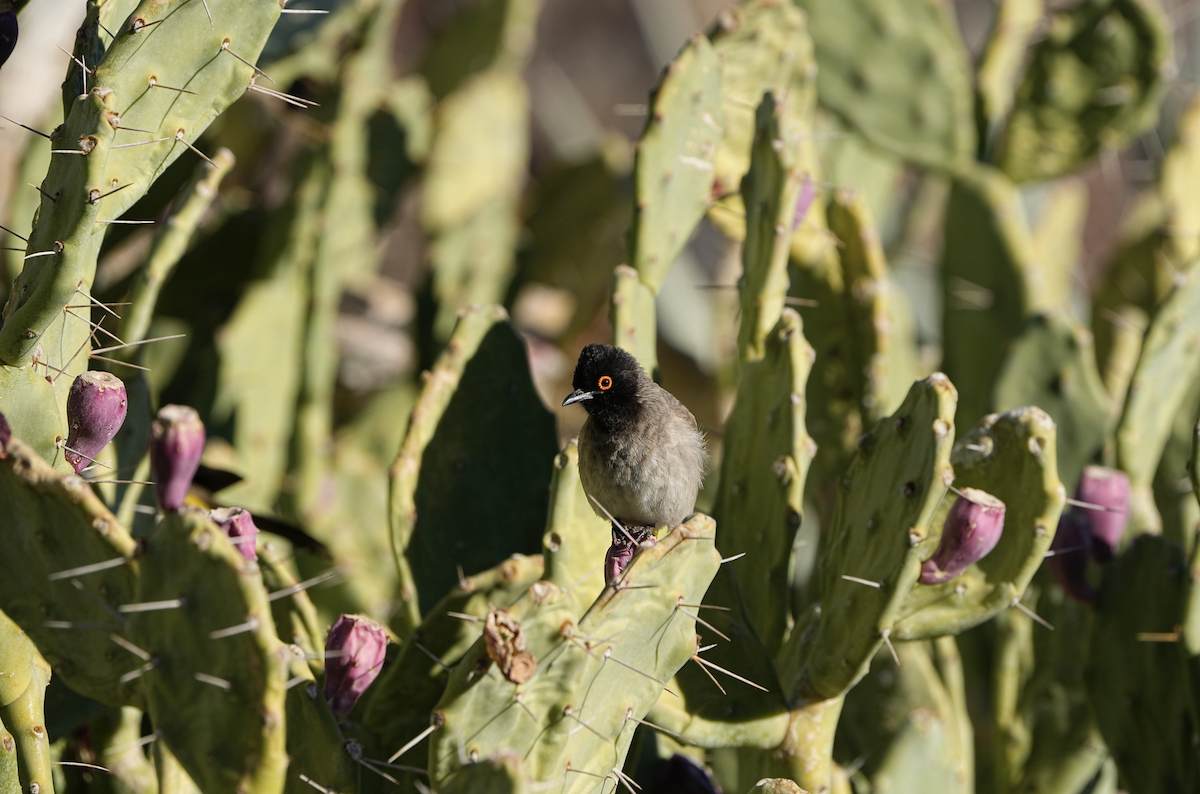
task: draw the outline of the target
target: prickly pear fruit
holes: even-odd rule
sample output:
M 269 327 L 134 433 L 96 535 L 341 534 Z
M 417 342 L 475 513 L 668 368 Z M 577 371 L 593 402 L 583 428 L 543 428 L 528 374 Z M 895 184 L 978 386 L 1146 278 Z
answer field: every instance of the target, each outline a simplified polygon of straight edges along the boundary
M 1001 500 L 979 489 L 964 488 L 951 508 L 945 522 L 940 542 L 933 555 L 923 563 L 919 581 L 923 584 L 940 584 L 959 576 L 971 565 L 985 557 L 996 545 L 1002 534 L 1006 507 Z
M 1088 580 L 1086 574 L 1088 560 L 1092 555 L 1092 541 L 1088 518 L 1073 509 L 1062 513 L 1051 548 L 1053 555 L 1049 559 L 1049 567 L 1056 581 L 1069 596 L 1082 603 L 1094 605 L 1099 594 Z
M 604 571 L 605 583 L 608 587 L 618 578 L 632 560 L 639 546 L 629 538 L 621 537 L 614 539 L 605 556 Z
M 256 541 L 259 530 L 255 524 L 251 513 L 243 508 L 237 507 L 225 507 L 211 510 L 209 514 L 210 519 L 219 526 L 235 545 L 244 558 L 253 561 L 257 560 Z
M 506 679 L 514 684 L 522 684 L 529 680 L 537 670 L 537 660 L 527 649 L 527 639 L 520 622 L 510 615 L 507 610 L 492 608 L 489 613 L 485 623 L 484 636 L 488 655 L 496 664 Z
M 1100 466 L 1087 466 L 1084 471 L 1076 492 L 1076 500 L 1098 506 L 1094 508 L 1077 506 L 1078 511 L 1090 521 L 1091 554 L 1097 563 L 1109 563 L 1114 557 L 1128 521 L 1130 485 L 1128 477 L 1124 472 Z
M 325 696 L 335 716 L 341 721 L 349 714 L 358 700 L 380 673 L 385 657 L 388 638 L 386 631 L 376 622 L 360 616 L 342 614 L 330 629 L 326 645 L 326 669 Z
M 126 417 L 128 402 L 126 389 L 122 381 L 110 373 L 102 371 L 87 371 L 74 378 L 67 400 L 67 412 L 69 431 L 64 456 L 77 473 L 95 463 L 95 458 L 116 435 Z
M 205 430 L 197 412 L 188 406 L 167 405 L 160 409 L 151 427 L 150 440 L 150 456 L 156 496 L 161 510 L 168 512 L 177 512 L 184 504 L 189 486 L 198 469 L 206 438 Z
M 18 37 L 18 20 L 16 11 L 11 0 L 0 0 L 0 65 L 4 64 L 14 50 Z

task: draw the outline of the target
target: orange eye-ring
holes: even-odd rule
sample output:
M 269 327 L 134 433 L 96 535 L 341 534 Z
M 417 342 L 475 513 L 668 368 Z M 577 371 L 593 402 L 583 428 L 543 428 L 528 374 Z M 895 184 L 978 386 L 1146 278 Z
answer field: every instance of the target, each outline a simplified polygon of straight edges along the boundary
M 600 378 L 598 385 L 601 390 L 609 390 L 612 386 L 612 378 L 606 375 Z

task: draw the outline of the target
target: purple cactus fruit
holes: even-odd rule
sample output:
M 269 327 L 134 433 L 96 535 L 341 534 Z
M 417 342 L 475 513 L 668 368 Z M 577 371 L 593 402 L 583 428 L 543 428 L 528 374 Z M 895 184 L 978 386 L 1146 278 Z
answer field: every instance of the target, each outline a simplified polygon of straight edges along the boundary
M 611 586 L 614 581 L 618 579 L 635 555 L 638 549 L 638 545 L 628 538 L 622 537 L 614 537 L 613 541 L 606 554 L 604 565 L 605 586 Z
M 378 676 L 384 663 L 388 638 L 386 632 L 378 623 L 360 616 L 342 614 L 330 629 L 326 645 L 326 665 L 325 696 L 339 722 L 349 714 L 361 696 Z
M 18 17 L 14 6 L 11 0 L 0 0 L 0 65 L 4 64 L 12 53 L 18 40 Z
M 206 438 L 205 430 L 197 412 L 188 406 L 167 405 L 160 409 L 151 426 L 150 439 L 150 456 L 156 496 L 161 509 L 166 512 L 177 512 L 183 505 L 193 478 L 198 469 Z
M 1090 521 L 1091 554 L 1097 563 L 1109 563 L 1114 557 L 1128 521 L 1130 484 L 1127 476 L 1124 472 L 1100 466 L 1087 466 L 1084 471 L 1076 491 L 1076 500 L 1098 506 L 1093 508 L 1077 506 L 1077 509 Z
M 923 563 L 919 581 L 923 584 L 940 584 L 959 576 L 971 565 L 985 557 L 997 544 L 1002 534 L 1006 507 L 1002 501 L 983 491 L 972 488 L 964 488 L 947 515 L 939 545 L 932 556 Z
M 1054 579 L 1070 597 L 1082 603 L 1093 605 L 1097 602 L 1098 592 L 1087 579 L 1087 566 L 1093 552 L 1089 517 L 1072 509 L 1061 515 L 1052 546 L 1048 564 Z
M 110 373 L 101 371 L 87 371 L 76 377 L 71 386 L 67 401 L 68 437 L 63 455 L 77 473 L 94 464 L 96 458 L 117 433 L 126 418 L 128 403 L 126 389 L 122 381 Z
M 256 542 L 259 531 L 253 520 L 251 512 L 240 507 L 222 507 L 210 511 L 209 516 L 211 520 L 219 526 L 234 544 L 245 559 L 253 561 L 257 561 Z

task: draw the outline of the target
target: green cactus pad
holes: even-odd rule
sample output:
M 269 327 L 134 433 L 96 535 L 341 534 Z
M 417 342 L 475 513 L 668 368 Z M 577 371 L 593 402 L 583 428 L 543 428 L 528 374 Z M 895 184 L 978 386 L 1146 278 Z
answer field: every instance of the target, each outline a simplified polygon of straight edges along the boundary
M 913 372 L 904 372 L 892 350 L 911 340 L 893 338 L 893 327 L 899 324 L 892 321 L 898 296 L 892 294 L 894 287 L 889 280 L 881 239 L 873 223 L 865 199 L 853 190 L 838 190 L 829 204 L 828 215 L 830 229 L 843 244 L 839 251 L 845 288 L 847 327 L 852 342 L 847 353 L 848 372 L 865 424 L 869 424 L 891 412 L 904 398 L 913 379 Z
M 282 789 L 287 767 L 284 706 L 290 651 L 277 638 L 268 598 L 257 564 L 244 559 L 227 537 L 201 511 L 167 514 L 148 540 L 141 563 L 136 605 L 120 605 L 129 617 L 128 639 L 150 658 L 138 679 L 158 734 L 203 791 L 277 792 Z M 141 661 L 127 654 L 132 670 Z
M 555 459 L 546 532 L 543 537 L 545 568 L 544 579 L 570 592 L 579 604 L 579 615 L 596 600 L 605 586 L 602 564 L 611 541 L 611 528 L 608 521 L 596 515 L 579 479 L 577 440 L 572 439 Z
M 528 143 L 524 133 L 528 91 L 519 75 L 506 70 L 489 70 L 472 79 L 440 104 L 435 115 L 433 145 L 428 159 L 422 208 L 422 223 L 429 231 L 443 233 L 465 222 L 497 198 L 509 196 L 522 184 L 528 155 Z M 479 135 L 481 123 L 487 126 L 488 135 Z
M 1096 367 L 1091 334 L 1066 314 L 1056 314 L 1032 317 L 1013 342 L 997 379 L 993 402 L 996 411 L 1005 411 L 1024 406 L 1037 406 L 1047 413 L 1056 426 L 1058 471 L 1062 482 L 1073 488 L 1086 464 L 1092 461 L 1103 444 L 1112 412 L 1106 391 Z
M 744 364 L 764 358 L 767 338 L 778 322 L 784 307 L 789 283 L 787 269 L 794 211 L 800 188 L 799 177 L 793 167 L 794 157 L 786 138 L 781 137 L 780 106 L 772 95 L 763 96 L 756 112 L 750 166 L 741 182 L 741 194 L 745 209 L 746 234 L 742 249 L 743 273 L 740 280 L 741 318 L 738 334 L 739 357 Z
M 311 656 L 310 666 L 319 672 L 325 668 L 323 659 L 325 631 L 321 625 L 316 610 L 306 590 L 302 588 L 270 542 L 258 544 L 258 562 L 264 586 L 269 594 L 273 621 L 280 640 L 287 645 L 295 646 Z
M 430 713 L 442 695 L 452 667 L 457 665 L 478 639 L 490 607 L 508 608 L 543 574 L 542 557 L 516 555 L 494 568 L 469 577 L 434 606 L 364 696 L 363 725 L 389 755 L 402 747 L 428 727 Z M 415 759 L 424 759 L 428 744 L 421 742 L 405 753 L 397 763 L 413 764 Z
M 111 214 L 110 200 L 121 194 L 106 197 L 105 162 L 121 119 L 116 92 L 106 88 L 95 88 L 81 99 L 49 145 L 54 153 L 41 190 L 56 200 L 43 196 L 29 238 L 27 254 L 55 253 L 28 259 L 14 284 L 0 328 L 0 362 L 12 366 L 26 366 L 35 359 L 67 372 L 66 377 L 71 377 L 86 369 L 86 357 L 73 355 L 89 338 L 90 329 L 85 321 L 64 312 L 67 305 L 87 301 L 76 292 L 89 290 L 103 234 L 96 234 L 96 220 L 116 218 L 122 213 Z
M 104 205 L 117 218 L 141 198 L 154 180 L 176 159 L 189 151 L 183 140 L 192 145 L 219 114 L 242 95 L 255 78 L 256 70 L 238 57 L 254 64 L 280 15 L 281 7 L 270 0 L 206 0 L 202 5 L 186 0 L 143 0 L 119 31 L 96 70 L 95 83 L 117 92 L 121 126 L 153 131 L 150 135 L 131 131 L 119 133 L 115 144 L 135 143 L 157 138 L 169 138 L 164 142 L 118 149 L 108 155 L 105 184 L 135 183 L 135 187 L 116 193 Z M 149 87 L 150 76 L 155 78 L 157 87 Z
M 954 476 L 949 460 L 954 438 L 955 388 L 944 375 L 937 373 L 913 385 L 906 400 L 892 417 L 880 420 L 860 441 L 859 451 L 839 483 L 837 507 L 830 530 L 821 537 L 818 565 L 813 577 L 813 615 L 797 620 L 798 624 L 782 654 L 781 676 L 786 684 L 794 681 L 791 691 L 807 698 L 836 698 L 861 678 L 882 642 L 887 638 L 920 572 L 922 542 L 934 532 L 929 523 Z
M 655 296 L 652 290 L 641 281 L 636 271 L 625 265 L 618 265 L 614 271 L 611 316 L 614 338 L 613 344 L 633 354 L 651 377 L 657 376 L 656 327 L 656 315 Z
M 19 776 L 18 763 L 15 738 L 4 726 L 0 719 L 0 794 L 23 794 Z
M 708 35 L 721 63 L 721 87 L 724 115 L 724 131 L 716 154 L 713 193 L 719 199 L 709 212 L 710 219 L 731 239 L 743 240 L 746 226 L 744 201 L 738 191 L 741 180 L 749 170 L 756 124 L 754 110 L 769 91 L 780 103 L 780 128 L 797 172 L 806 172 L 815 180 L 817 167 L 815 142 L 812 136 L 816 96 L 816 68 L 812 42 L 807 32 L 803 13 L 790 3 L 771 0 L 750 0 L 731 7 L 719 15 Z M 806 222 L 793 232 L 793 245 L 805 250 L 829 242 L 822 236 L 824 207 L 815 201 L 807 216 L 816 223 Z
M 784 740 L 791 716 L 775 669 L 773 657 L 759 638 L 731 567 L 744 564 L 748 557 L 727 562 L 714 578 L 704 599 L 705 609 L 691 610 L 705 622 L 696 627 L 703 643 L 714 646 L 704 653 L 706 659 L 741 677 L 744 681 L 719 675 L 719 686 L 699 664 L 685 665 L 667 686 L 674 694 L 664 694 L 649 712 L 649 721 L 670 731 L 694 745 L 710 749 L 733 747 L 775 748 Z M 763 690 L 744 682 L 749 680 Z
M 788 618 L 788 595 L 791 587 L 789 561 L 794 538 L 801 522 L 805 481 L 816 448 L 805 427 L 805 389 L 814 355 L 803 334 L 801 317 L 787 308 L 765 342 L 765 357 L 744 367 L 734 408 L 725 427 L 722 469 L 713 513 L 719 525 L 718 545 L 723 555 L 747 554 L 734 568 L 745 604 L 766 647 L 774 652 L 782 642 Z
M 346 741 L 311 669 L 303 655 L 297 655 L 294 649 L 289 655 L 289 679 L 285 703 L 287 726 L 286 748 L 289 761 L 284 791 L 288 794 L 301 794 L 315 790 L 301 776 L 332 791 L 349 792 L 358 790 L 358 770 L 345 749 Z
M 952 458 L 957 488 L 978 488 L 1000 499 L 1007 506 L 1002 536 L 993 550 L 961 575 L 940 585 L 917 585 L 908 596 L 897 619 L 893 636 L 902 640 L 922 639 L 949 634 L 957 634 L 986 620 L 1019 601 L 1050 547 L 1067 494 L 1056 470 L 1056 429 L 1053 420 L 1040 408 L 1021 408 L 1002 414 L 990 415 L 956 444 Z M 922 549 L 928 554 L 935 548 L 941 533 L 940 525 L 931 532 Z
M 1004 0 L 999 6 L 992 27 L 990 37 L 977 71 L 979 131 L 985 147 L 1011 110 L 1018 83 L 1025 63 L 1027 49 L 1036 33 L 1045 13 L 1044 0 Z
M 329 167 L 316 157 L 307 162 L 285 212 L 279 213 L 265 236 L 258 263 L 262 277 L 251 281 L 217 340 L 220 359 L 217 395 L 210 422 L 232 422 L 238 467 L 252 475 L 224 491 L 222 497 L 237 505 L 259 512 L 272 512 L 289 464 L 289 446 L 295 423 L 297 396 L 303 375 L 306 314 L 312 298 L 309 284 L 322 222 L 321 206 L 329 180 Z
M 1171 62 L 1171 25 L 1160 5 L 1146 0 L 1088 0 L 1056 12 L 1047 24 L 1047 36 L 1036 45 L 1018 92 L 995 162 L 1016 182 L 1053 178 L 1076 168 L 1105 149 L 1117 151 L 1155 123 Z
M 712 189 L 715 177 L 714 160 L 722 135 L 724 116 L 721 101 L 721 71 L 718 56 L 707 38 L 695 36 L 667 68 L 652 97 L 650 115 L 638 145 L 634 174 L 636 201 L 628 258 L 644 285 L 656 294 L 665 276 L 712 202 Z
M 1018 335 L 1031 303 L 1028 286 L 1034 281 L 1034 251 L 1032 238 L 1023 216 L 1015 186 L 998 172 L 981 167 L 953 180 L 946 206 L 942 260 L 943 317 L 942 322 L 943 366 L 960 391 L 959 424 L 974 423 L 991 411 L 992 392 L 1010 342 Z
M 973 791 L 971 725 L 968 716 L 956 709 L 956 701 L 966 696 L 961 690 L 956 691 L 954 678 L 940 672 L 934 658 L 932 643 L 911 642 L 895 645 L 899 667 L 885 648 L 878 653 L 869 674 L 847 695 L 835 743 L 835 755 L 844 758 L 864 758 L 863 771 L 875 787 L 886 790 L 901 787 L 903 781 L 919 781 L 931 791 L 948 794 L 967 794 Z
M 1187 671 L 1180 645 L 1179 626 L 1183 614 L 1189 574 L 1187 562 L 1178 544 L 1160 537 L 1141 536 L 1105 570 L 1092 629 L 1085 679 L 1099 729 L 1131 794 L 1151 794 L 1155 792 L 1188 791 L 1200 777 L 1200 760 L 1193 742 L 1195 726 L 1190 704 L 1181 694 L 1188 690 Z
M 25 637 L 0 636 L 0 642 L 26 644 L 30 653 L 28 664 L 28 683 L 24 690 L 9 702 L 0 704 L 0 731 L 8 730 L 15 745 L 15 759 L 20 786 L 17 791 L 54 793 L 54 782 L 52 772 L 52 758 L 44 711 L 45 691 L 51 677 L 50 669 Z
M 1160 531 L 1161 526 L 1150 490 L 1154 475 L 1174 422 L 1193 380 L 1200 375 L 1200 271 L 1191 274 L 1165 301 L 1153 317 L 1145 335 L 1141 354 L 1136 366 L 1116 432 L 1117 465 L 1130 476 L 1131 494 L 1129 533 Z
M 517 755 L 500 750 L 489 758 L 465 765 L 460 773 L 444 788 L 440 790 L 446 794 L 527 794 L 538 789 L 532 787 L 523 772 L 522 759 Z M 605 783 L 616 778 L 615 774 L 604 778 Z M 573 790 L 565 785 L 562 790 Z
M 544 408 L 531 382 L 524 344 L 498 306 L 465 310 L 446 350 L 426 379 L 425 388 L 412 413 L 407 435 L 391 471 L 391 527 L 393 547 L 399 561 L 405 613 L 413 618 L 420 614 L 415 605 L 435 603 L 457 583 L 456 565 L 469 574 L 490 568 L 515 552 L 536 553 L 546 521 L 548 487 L 557 445 L 553 416 Z
M 523 684 L 509 683 L 489 661 L 482 640 L 460 662 L 434 715 L 440 726 L 431 737 L 430 783 L 440 791 L 464 773 L 462 759 L 487 758 L 500 747 L 526 758 L 525 772 L 532 781 L 564 782 L 563 791 L 599 791 L 602 779 L 622 767 L 636 726 L 663 691 L 663 684 L 697 652 L 695 624 L 683 604 L 699 604 L 720 562 L 713 544 L 714 522 L 700 514 L 654 544 L 642 549 L 627 569 L 618 588 L 608 588 L 577 625 L 569 618 L 570 599 L 546 583 L 535 584 L 513 611 L 527 636 L 527 647 L 537 662 L 537 672 Z
M 4 528 L 6 553 L 20 562 L 0 578 L 0 608 L 26 631 L 60 677 L 79 693 L 110 705 L 135 704 L 141 701 L 135 685 L 118 679 L 133 666 L 129 654 L 110 641 L 109 634 L 121 631 L 126 619 L 115 608 L 135 600 L 137 566 L 134 541 L 81 478 L 59 474 L 15 438 L 8 443 L 6 457 L 0 458 L 0 502 L 7 512 Z M 88 566 L 104 566 L 88 573 Z
M 60 413 L 56 397 L 56 385 L 50 381 L 32 365 L 18 368 L 0 365 L 0 410 L 9 424 L 14 436 L 24 441 L 41 460 L 57 464 L 63 473 L 72 473 L 73 469 L 65 461 L 57 440 L 66 438 L 64 413 Z
M 907 160 L 947 170 L 968 161 L 976 151 L 972 107 L 972 73 L 969 56 L 963 43 L 951 9 L 936 0 L 905 0 L 883 4 L 866 0 L 796 0 L 807 13 L 819 68 L 817 83 L 820 102 L 844 118 L 869 141 Z

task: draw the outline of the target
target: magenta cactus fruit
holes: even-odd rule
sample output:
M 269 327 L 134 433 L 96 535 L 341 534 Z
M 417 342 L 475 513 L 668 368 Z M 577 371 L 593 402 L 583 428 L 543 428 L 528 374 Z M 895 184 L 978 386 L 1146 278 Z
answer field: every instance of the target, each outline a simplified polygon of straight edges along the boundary
M 1091 555 L 1100 564 L 1110 562 L 1114 557 L 1128 522 L 1130 485 L 1127 475 L 1121 471 L 1105 467 L 1092 465 L 1085 468 L 1076 491 L 1076 500 L 1097 506 L 1095 507 L 1076 506 L 1077 510 L 1090 521 Z
M 72 384 L 67 399 L 68 436 L 63 455 L 77 473 L 94 464 L 96 457 L 115 436 L 126 418 L 128 403 L 126 389 L 122 381 L 111 373 L 100 371 L 87 371 L 76 377 Z
M 342 614 L 330 629 L 326 645 L 326 665 L 325 696 L 335 716 L 341 721 L 349 714 L 361 696 L 380 673 L 384 661 L 388 639 L 386 632 L 378 623 L 361 616 Z
M 245 559 L 253 561 L 257 561 L 256 542 L 259 531 L 253 520 L 252 514 L 246 509 L 239 507 L 222 507 L 210 511 L 209 518 L 220 527 L 234 544 Z
M 996 545 L 1002 534 L 1006 507 L 1003 502 L 990 494 L 974 488 L 963 488 L 947 516 L 939 545 L 932 556 L 923 563 L 919 581 L 923 584 L 940 584 L 959 576 L 971 565 L 985 557 Z
M 1087 578 L 1087 565 L 1094 552 L 1088 517 L 1073 509 L 1062 513 L 1051 548 L 1051 555 L 1048 561 L 1051 572 L 1055 580 L 1070 597 L 1082 603 L 1095 605 L 1099 594 Z
M 150 440 L 150 456 L 156 496 L 161 509 L 166 512 L 177 512 L 183 505 L 193 478 L 198 469 L 206 438 L 205 430 L 197 412 L 188 406 L 167 405 L 160 409 L 151 427 Z
M 639 546 L 627 537 L 614 538 L 614 539 L 606 554 L 604 566 L 605 585 L 610 586 L 617 579 L 632 560 Z
M 7 457 L 7 448 L 12 436 L 11 428 L 4 414 L 0 412 L 0 459 Z

